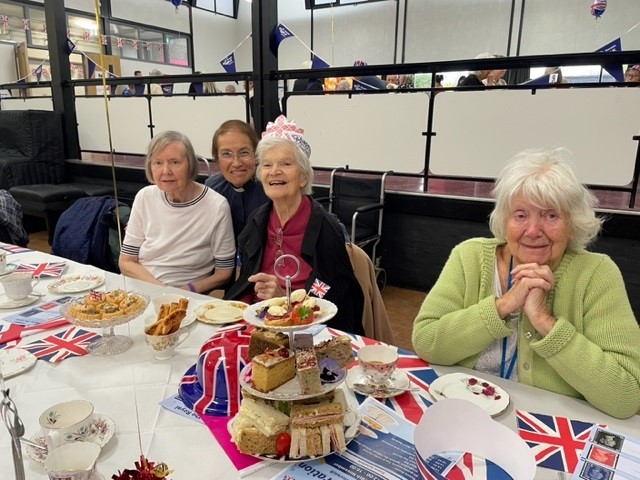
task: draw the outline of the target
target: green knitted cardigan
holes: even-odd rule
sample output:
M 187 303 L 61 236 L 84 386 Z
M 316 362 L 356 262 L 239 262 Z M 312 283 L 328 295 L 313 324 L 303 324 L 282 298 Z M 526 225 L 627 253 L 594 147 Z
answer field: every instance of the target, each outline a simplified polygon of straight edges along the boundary
M 549 311 L 558 320 L 551 332 L 544 338 L 534 329 L 524 312 L 520 313 L 518 325 L 518 377 L 520 382 L 558 393 L 585 399 L 595 407 L 617 418 L 628 418 L 640 410 L 640 329 L 631 309 L 620 270 L 608 256 L 584 251 L 567 251 L 554 271 L 555 285 L 548 298 Z M 433 364 L 450 365 L 457 364 L 470 368 L 475 366 L 478 356 L 495 340 L 509 335 L 512 330 L 510 323 L 500 318 L 495 305 L 494 284 L 496 249 L 501 244 L 497 239 L 476 238 L 463 242 L 454 248 L 438 280 L 426 297 L 414 323 L 412 339 L 414 349 L 418 355 Z

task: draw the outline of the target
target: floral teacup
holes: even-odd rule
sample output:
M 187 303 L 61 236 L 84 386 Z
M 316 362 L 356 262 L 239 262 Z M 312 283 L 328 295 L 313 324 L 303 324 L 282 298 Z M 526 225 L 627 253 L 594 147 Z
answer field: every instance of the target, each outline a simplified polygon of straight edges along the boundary
M 99 455 L 101 450 L 99 446 L 90 442 L 77 442 L 73 444 L 67 444 L 53 450 L 48 456 L 45 462 L 45 470 L 50 480 L 90 480 L 93 476 L 95 472 L 95 463 Z
M 397 348 L 384 345 L 368 345 L 360 349 L 358 353 L 358 359 L 363 372 L 373 385 L 384 385 L 396 369 L 398 358 Z
M 86 439 L 91 434 L 92 422 L 94 418 L 94 406 L 90 402 L 83 400 L 75 400 L 57 404 L 45 410 L 38 419 L 49 451 L 50 453 L 56 448 L 69 443 L 81 441 Z

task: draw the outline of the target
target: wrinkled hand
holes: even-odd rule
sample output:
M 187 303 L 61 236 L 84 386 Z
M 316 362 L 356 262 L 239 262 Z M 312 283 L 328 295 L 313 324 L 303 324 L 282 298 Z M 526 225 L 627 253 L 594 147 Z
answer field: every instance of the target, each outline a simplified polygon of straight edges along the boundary
M 500 300 L 497 304 L 499 313 L 503 318 L 508 314 L 516 312 L 523 309 L 536 330 L 543 335 L 547 334 L 555 324 L 555 320 L 548 311 L 546 304 L 548 294 L 554 286 L 555 280 L 552 272 L 549 266 L 532 263 L 517 265 L 512 271 L 512 287 Z
M 263 273 L 258 273 L 249 277 L 247 281 L 255 282 L 254 289 L 256 293 L 256 296 L 262 300 L 266 300 L 277 296 L 281 296 L 284 294 L 278 283 L 276 276 Z

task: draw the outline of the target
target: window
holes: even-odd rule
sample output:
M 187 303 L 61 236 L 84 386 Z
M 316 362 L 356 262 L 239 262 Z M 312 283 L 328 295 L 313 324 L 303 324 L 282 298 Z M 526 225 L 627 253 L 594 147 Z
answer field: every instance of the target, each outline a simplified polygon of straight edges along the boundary
M 192 6 L 213 12 L 222 15 L 237 18 L 238 12 L 238 4 L 239 0 L 192 0 Z
M 389 0 L 305 0 L 305 9 L 317 9 L 335 7 L 351 5 L 355 5 L 364 3 L 368 3 L 384 1 L 391 1 Z
M 113 54 L 121 57 L 158 63 L 166 63 L 175 65 L 190 66 L 190 58 L 191 38 L 182 34 L 164 32 L 127 24 L 112 22 L 109 40 Z

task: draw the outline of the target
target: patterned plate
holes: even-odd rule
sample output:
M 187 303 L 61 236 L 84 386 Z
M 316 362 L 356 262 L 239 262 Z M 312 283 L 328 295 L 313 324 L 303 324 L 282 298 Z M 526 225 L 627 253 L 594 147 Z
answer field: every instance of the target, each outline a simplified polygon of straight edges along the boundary
M 91 424 L 90 434 L 78 441 L 88 441 L 96 444 L 102 448 L 106 445 L 113 436 L 115 432 L 115 424 L 113 420 L 106 415 L 96 414 L 94 420 Z M 33 460 L 39 463 L 44 463 L 48 456 L 47 444 L 41 432 L 30 438 L 31 441 L 46 448 L 40 449 L 25 444 L 26 454 Z
M 196 318 L 203 323 L 218 325 L 233 323 L 242 320 L 244 311 L 250 306 L 244 302 L 234 301 L 220 301 L 218 302 L 212 302 L 198 307 L 195 312 Z
M 16 300 L 10 298 L 5 295 L 0 295 L 0 309 L 13 309 L 18 308 L 32 304 L 43 296 L 32 294 L 22 299 Z
M 36 363 L 37 359 L 35 356 L 28 351 L 20 348 L 12 348 L 8 349 L 0 350 L 0 369 L 4 378 L 9 378 L 29 369 Z
M 244 311 L 244 318 L 247 323 L 259 327 L 282 332 L 287 332 L 303 330 L 313 325 L 321 324 L 326 322 L 335 316 L 338 310 L 336 305 L 327 300 L 319 298 L 314 298 L 317 304 L 320 308 L 320 311 L 316 313 L 316 317 L 312 323 L 303 325 L 296 325 L 279 327 L 279 326 L 266 325 L 263 319 L 259 318 L 258 315 L 263 309 L 266 304 L 269 300 L 265 300 L 252 305 Z
M 52 282 L 48 285 L 48 289 L 51 293 L 58 294 L 78 293 L 95 289 L 101 286 L 106 282 L 103 276 L 95 275 L 68 275 Z

